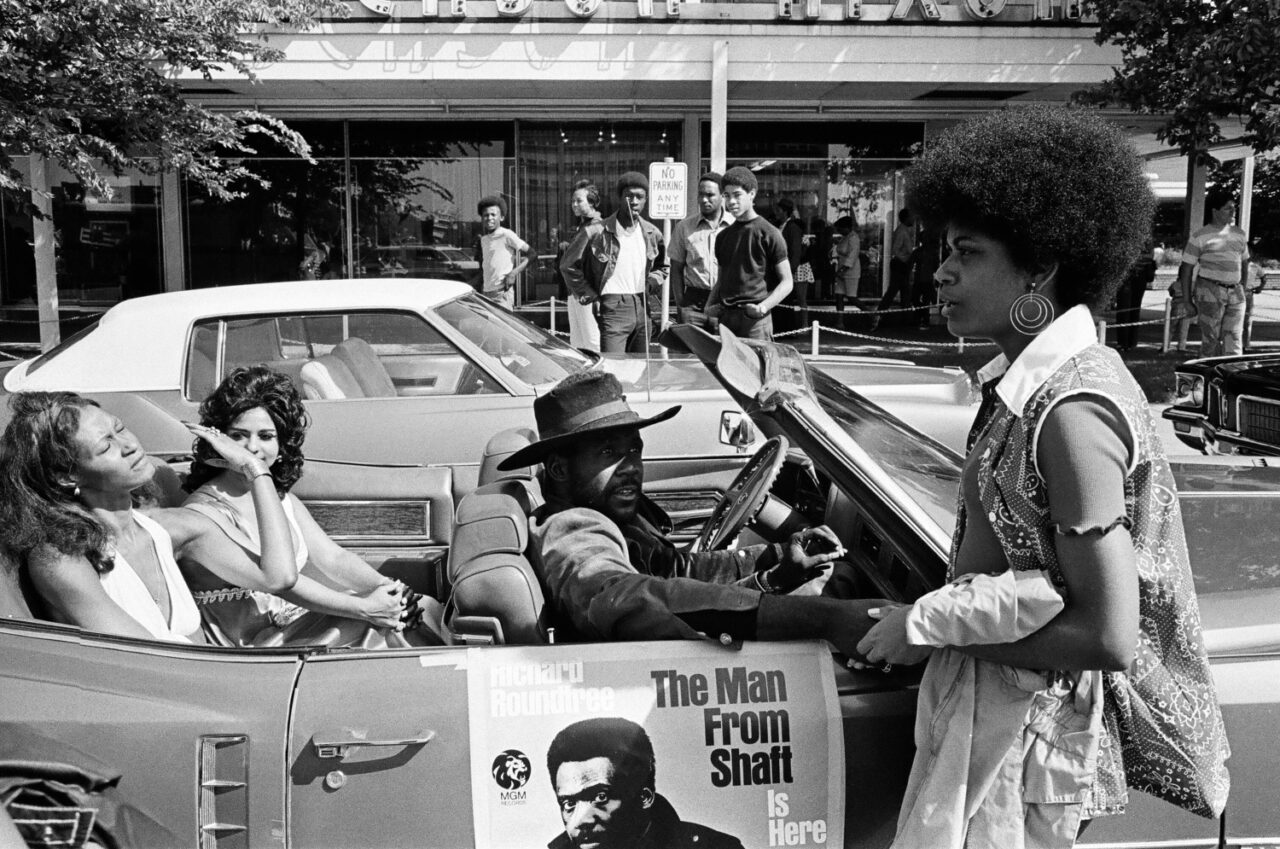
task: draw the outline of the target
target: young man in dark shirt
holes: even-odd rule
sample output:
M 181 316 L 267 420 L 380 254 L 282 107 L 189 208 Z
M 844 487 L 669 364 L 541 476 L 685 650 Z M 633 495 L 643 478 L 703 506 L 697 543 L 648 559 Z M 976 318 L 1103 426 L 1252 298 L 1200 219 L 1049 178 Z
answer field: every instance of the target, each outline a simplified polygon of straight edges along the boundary
M 720 232 L 716 239 L 715 254 L 719 272 L 715 288 L 708 299 L 708 312 L 719 317 L 721 324 L 740 337 L 770 340 L 772 336 L 771 310 L 791 293 L 793 284 L 786 243 L 780 231 L 755 211 L 754 200 L 758 187 L 755 175 L 746 167 L 736 166 L 725 173 L 723 180 L 723 195 L 725 210 L 735 217 L 734 223 Z

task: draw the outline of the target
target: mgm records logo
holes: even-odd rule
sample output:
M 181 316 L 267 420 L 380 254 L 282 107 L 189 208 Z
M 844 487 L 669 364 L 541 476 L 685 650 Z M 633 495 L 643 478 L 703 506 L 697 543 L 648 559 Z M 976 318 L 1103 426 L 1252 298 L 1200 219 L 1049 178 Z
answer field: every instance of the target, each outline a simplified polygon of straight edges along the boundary
M 525 802 L 527 791 L 523 789 L 531 775 L 531 762 L 524 753 L 515 749 L 509 749 L 500 753 L 492 762 L 491 775 L 500 789 L 499 798 L 502 805 L 519 805 Z

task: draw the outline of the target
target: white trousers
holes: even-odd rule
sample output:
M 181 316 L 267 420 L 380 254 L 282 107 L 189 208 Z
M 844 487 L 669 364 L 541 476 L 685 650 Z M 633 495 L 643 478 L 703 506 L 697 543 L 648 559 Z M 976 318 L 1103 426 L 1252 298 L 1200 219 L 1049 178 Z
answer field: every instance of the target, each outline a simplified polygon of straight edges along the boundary
M 600 329 L 596 313 L 597 303 L 581 304 L 575 296 L 570 295 L 566 301 L 569 325 L 570 343 L 573 347 L 600 352 Z

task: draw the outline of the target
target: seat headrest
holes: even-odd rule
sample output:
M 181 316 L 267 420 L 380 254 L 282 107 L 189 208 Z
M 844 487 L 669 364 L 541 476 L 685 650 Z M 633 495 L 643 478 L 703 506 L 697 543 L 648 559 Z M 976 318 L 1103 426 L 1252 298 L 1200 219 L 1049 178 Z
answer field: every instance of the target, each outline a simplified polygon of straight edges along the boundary
M 537 467 L 526 467 L 509 471 L 501 471 L 497 469 L 498 464 L 517 451 L 535 442 L 538 438 L 536 431 L 527 427 L 516 427 L 497 432 L 487 443 L 481 459 L 478 481 L 480 486 L 508 477 L 533 477 Z
M 449 578 L 452 585 L 451 604 L 458 617 L 489 617 L 500 623 L 504 638 L 509 644 L 534 645 L 547 642 L 548 612 L 543 591 L 524 552 L 528 541 L 528 516 L 517 500 L 500 492 L 472 492 L 459 503 L 449 557 Z
M 364 398 L 397 397 L 397 389 L 384 365 L 370 344 L 362 338 L 350 337 L 334 347 L 331 353 L 346 365 L 361 388 Z

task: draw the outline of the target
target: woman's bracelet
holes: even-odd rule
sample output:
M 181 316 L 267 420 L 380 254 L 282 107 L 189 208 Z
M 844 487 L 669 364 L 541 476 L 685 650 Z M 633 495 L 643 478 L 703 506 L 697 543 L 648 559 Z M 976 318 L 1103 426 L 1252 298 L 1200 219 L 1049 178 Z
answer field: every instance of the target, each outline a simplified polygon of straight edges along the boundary
M 269 476 L 271 473 L 269 469 L 265 469 L 258 472 L 250 477 L 249 481 L 251 484 L 261 477 L 265 475 Z

